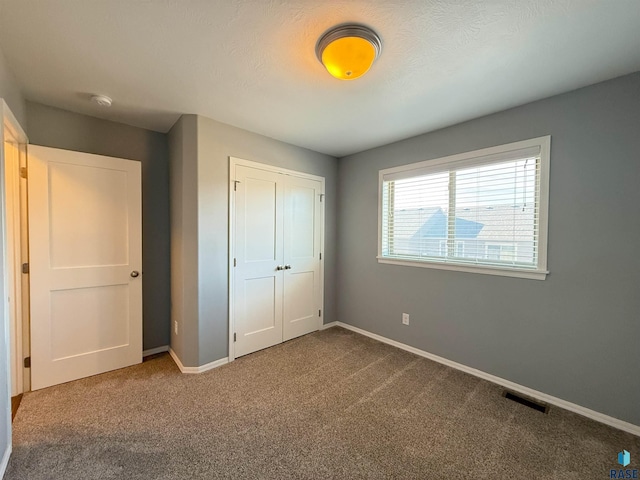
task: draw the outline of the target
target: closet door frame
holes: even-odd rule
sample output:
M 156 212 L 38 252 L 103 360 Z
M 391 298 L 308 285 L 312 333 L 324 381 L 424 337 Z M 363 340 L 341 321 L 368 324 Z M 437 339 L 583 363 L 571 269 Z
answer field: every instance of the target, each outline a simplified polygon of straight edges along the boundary
M 320 176 L 282 168 L 271 165 L 230 156 L 229 161 L 229 224 L 228 239 L 229 245 L 228 286 L 228 298 L 229 354 L 228 358 L 229 362 L 235 360 L 235 343 L 234 334 L 235 330 L 234 319 L 234 285 L 235 279 L 234 274 L 235 244 L 235 177 L 236 166 L 243 166 L 281 174 L 314 180 L 321 182 L 321 190 L 320 249 L 321 254 L 320 265 L 320 314 L 318 318 L 318 329 L 321 329 L 324 322 L 324 289 L 325 237 L 325 178 Z

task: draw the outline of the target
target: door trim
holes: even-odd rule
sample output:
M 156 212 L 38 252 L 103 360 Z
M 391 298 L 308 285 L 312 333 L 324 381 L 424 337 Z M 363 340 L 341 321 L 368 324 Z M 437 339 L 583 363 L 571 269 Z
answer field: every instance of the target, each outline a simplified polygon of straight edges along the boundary
M 13 297 L 13 305 L 5 305 L 5 310 L 9 315 L 7 319 L 10 331 L 9 347 L 10 355 L 10 379 L 15 375 L 16 381 L 16 396 L 30 390 L 29 369 L 24 367 L 23 358 L 29 356 L 29 303 L 28 275 L 21 274 L 22 263 L 28 263 L 28 242 L 26 208 L 26 179 L 21 178 L 20 169 L 26 166 L 27 137 L 6 103 L 2 100 L 0 106 L 2 113 L 2 171 L 3 193 L 2 197 L 4 242 L 4 267 L 5 295 Z M 5 142 L 15 143 L 17 157 L 13 159 L 13 165 L 7 165 Z M 12 169 L 14 183 L 11 198 L 7 198 L 6 183 L 6 171 L 8 167 Z M 7 241 L 10 235 L 12 239 L 13 251 L 9 253 Z M 13 279 L 9 283 L 9 269 L 13 275 Z M 10 223 L 14 226 L 11 232 L 8 227 Z M 8 222 L 11 216 L 12 222 Z M 11 269 L 7 268 L 10 263 Z
M 4 197 L 5 203 L 4 208 L 5 246 L 5 278 L 11 278 L 7 285 L 7 296 L 11 298 L 9 309 L 10 313 L 9 320 L 12 332 L 11 339 L 11 358 L 12 398 L 24 393 L 24 365 L 22 359 L 28 355 L 23 355 L 23 281 L 26 275 L 22 270 L 22 263 L 28 263 L 28 258 L 23 254 L 22 241 L 23 224 L 21 198 L 21 189 L 25 188 L 20 172 L 21 166 L 21 153 L 24 149 L 12 139 L 5 138 L 3 143 L 4 155 L 4 181 L 5 193 Z M 13 144 L 12 152 L 7 155 L 7 143 Z
M 320 237 L 320 249 L 322 256 L 320 263 L 320 291 L 321 314 L 318 318 L 318 329 L 322 328 L 324 317 L 324 300 L 325 226 L 325 177 L 283 168 L 230 156 L 229 161 L 229 200 L 228 221 L 229 225 L 228 234 L 229 253 L 228 258 L 228 351 L 228 361 L 231 362 L 235 360 L 234 332 L 235 328 L 234 321 L 234 284 L 235 278 L 234 273 L 235 243 L 235 219 L 234 172 L 236 166 L 243 166 L 271 172 L 319 181 L 321 185 L 322 204 L 321 208 Z
M 4 141 L 10 139 L 17 142 L 22 150 L 28 142 L 27 136 L 17 120 L 9 108 L 4 99 L 0 98 L 0 116 L 2 123 L 0 130 L 0 169 L 0 208 L 0 233 L 2 237 L 0 253 L 0 262 L 2 266 L 4 281 L 0 293 L 0 307 L 3 311 L 4 322 L 3 329 L 0 329 L 0 350 L 4 356 L 5 370 L 7 385 L 6 401 L 6 411 L 0 411 L 0 415 L 4 415 L 8 428 L 2 434 L 6 443 L 6 449 L 0 453 L 0 478 L 4 474 L 12 448 L 11 407 L 11 377 L 10 370 L 12 363 L 12 357 L 15 353 L 10 347 L 10 323 L 9 306 L 7 300 L 7 270 L 4 266 L 7 260 L 6 241 L 6 207 L 4 199 L 5 193 L 4 178 L 5 174 Z M 18 321 L 18 328 L 22 329 L 22 322 Z

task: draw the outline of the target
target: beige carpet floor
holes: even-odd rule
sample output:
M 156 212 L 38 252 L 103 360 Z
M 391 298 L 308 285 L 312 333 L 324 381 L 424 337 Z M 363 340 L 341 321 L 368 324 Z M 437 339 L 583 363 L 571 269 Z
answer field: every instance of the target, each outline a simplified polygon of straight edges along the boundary
M 201 375 L 182 375 L 168 355 L 129 368 L 26 394 L 14 423 L 14 448 L 5 479 L 302 479 L 605 479 L 616 466 L 616 453 L 624 448 L 631 452 L 632 464 L 627 468 L 639 468 L 640 439 L 555 407 L 546 415 L 501 397 L 501 387 L 340 328 L 328 329 L 261 351 Z

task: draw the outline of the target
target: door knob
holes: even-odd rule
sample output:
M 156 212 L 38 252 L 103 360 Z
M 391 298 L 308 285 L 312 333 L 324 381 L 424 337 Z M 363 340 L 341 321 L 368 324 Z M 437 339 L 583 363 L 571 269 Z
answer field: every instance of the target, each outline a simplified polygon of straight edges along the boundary
M 288 264 L 284 266 L 284 269 L 288 270 L 292 268 L 292 266 Z
M 278 265 L 276 268 L 277 271 L 283 270 L 286 267 L 281 266 L 283 265 Z
M 134 270 L 134 272 L 133 270 L 130 274 L 130 276 L 133 278 L 135 278 L 139 276 L 139 272 Z

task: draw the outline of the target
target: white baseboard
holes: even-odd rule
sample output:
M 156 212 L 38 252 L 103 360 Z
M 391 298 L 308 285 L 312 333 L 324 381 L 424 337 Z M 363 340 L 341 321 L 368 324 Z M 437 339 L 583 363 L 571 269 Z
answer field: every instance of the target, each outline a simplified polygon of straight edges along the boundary
M 195 367 L 185 367 L 180 360 L 175 352 L 169 347 L 169 353 L 178 367 L 182 373 L 189 374 L 196 374 L 205 372 L 229 363 L 228 357 L 222 358 L 218 360 L 211 362 L 201 366 Z
M 344 328 L 423 357 L 483 379 L 535 399 L 564 409 L 640 437 L 640 426 L 618 419 L 567 401 L 518 384 L 502 378 L 450 360 L 402 343 L 341 322 L 333 322 L 323 327 L 339 326 Z
M 12 451 L 12 447 L 9 443 L 0 463 L 0 479 L 2 479 L 5 473 L 9 460 Z
M 154 355 L 159 353 L 168 352 L 170 347 L 167 345 L 163 346 L 157 347 L 151 349 L 145 350 L 143 352 L 143 358 L 149 356 Z
M 339 326 L 339 322 L 336 321 L 325 324 L 323 324 L 320 328 L 320 330 L 325 330 L 332 327 Z

